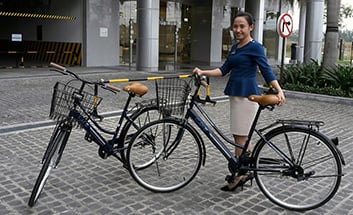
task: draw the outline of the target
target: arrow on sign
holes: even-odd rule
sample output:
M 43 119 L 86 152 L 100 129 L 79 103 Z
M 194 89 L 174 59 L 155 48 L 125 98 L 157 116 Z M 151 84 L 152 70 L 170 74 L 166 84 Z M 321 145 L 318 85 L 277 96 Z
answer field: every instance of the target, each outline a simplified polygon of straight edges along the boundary
M 278 21 L 277 30 L 281 37 L 286 38 L 290 36 L 293 31 L 293 20 L 290 14 L 286 13 L 280 16 Z

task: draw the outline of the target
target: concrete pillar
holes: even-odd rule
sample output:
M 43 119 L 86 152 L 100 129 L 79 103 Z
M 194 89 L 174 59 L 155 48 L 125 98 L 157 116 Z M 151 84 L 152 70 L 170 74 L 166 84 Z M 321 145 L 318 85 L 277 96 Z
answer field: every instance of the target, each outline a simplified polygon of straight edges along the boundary
M 137 0 L 137 46 L 137 50 L 136 69 L 143 71 L 158 71 L 159 55 L 159 22 L 160 4 L 160 0 Z
M 222 61 L 222 31 L 223 5 L 224 7 L 223 1 L 215 0 L 203 0 L 202 4 L 194 5 L 192 11 L 192 34 L 191 57 L 191 61 L 196 64 L 206 65 L 213 66 L 217 66 L 221 65 Z
M 311 59 L 317 60 L 320 64 L 322 57 L 322 50 L 323 28 L 323 22 L 324 0 L 307 0 L 306 26 L 305 29 L 305 36 L 304 59 L 304 63 L 310 63 Z
M 119 64 L 119 3 L 114 0 L 87 0 L 83 2 L 83 58 L 82 62 L 84 66 L 115 66 Z
M 245 6 L 245 11 L 246 11 L 252 14 L 255 20 L 255 28 L 252 33 L 253 38 L 261 43 L 262 43 L 263 39 L 263 31 L 265 12 L 265 0 L 258 0 L 254 1 L 246 1 Z
M 215 0 L 213 0 L 212 4 L 211 25 L 211 30 L 210 49 L 210 53 L 209 64 L 212 66 L 216 66 L 220 64 L 222 60 L 222 31 L 223 33 L 222 24 L 222 20 L 224 11 L 223 10 L 224 8 L 223 1 Z
M 305 36 L 306 16 L 306 3 L 301 2 L 300 8 L 300 12 L 299 29 L 299 37 L 297 53 L 297 59 L 299 63 L 302 63 L 304 60 L 304 54 Z
M 193 5 L 192 12 L 192 30 L 191 41 L 192 39 L 191 46 L 191 61 L 196 64 L 203 64 L 208 65 L 210 57 L 209 58 L 210 53 L 211 33 L 211 26 L 212 17 L 211 19 L 212 10 L 212 6 L 211 2 L 207 0 L 200 5 Z

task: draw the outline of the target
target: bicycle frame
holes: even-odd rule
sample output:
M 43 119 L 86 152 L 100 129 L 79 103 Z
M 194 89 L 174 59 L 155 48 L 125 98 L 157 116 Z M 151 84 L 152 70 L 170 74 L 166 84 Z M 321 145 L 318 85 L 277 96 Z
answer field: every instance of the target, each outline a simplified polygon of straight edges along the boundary
M 213 122 L 198 102 L 198 94 L 196 90 L 192 97 L 184 119 L 185 119 L 184 123 L 187 123 L 188 119 L 191 118 L 199 128 L 209 139 L 213 144 L 222 154 L 228 161 L 229 169 L 233 175 L 236 171 L 243 170 L 256 170 L 250 167 L 241 167 L 241 165 L 244 161 L 236 157 L 232 151 L 225 145 L 225 142 L 242 149 L 241 155 L 238 157 L 242 158 L 245 157 L 248 148 L 252 137 L 254 132 L 264 141 L 277 153 L 291 166 L 295 166 L 291 159 L 285 154 L 275 145 L 270 142 L 266 138 L 261 132 L 274 126 L 280 123 L 277 122 L 270 125 L 263 129 L 258 130 L 256 127 L 258 121 L 261 113 L 263 109 L 268 108 L 273 109 L 273 107 L 267 107 L 259 106 L 258 110 L 256 114 L 248 135 L 248 138 L 244 146 L 234 142 L 225 136 L 222 132 Z M 194 108 L 195 106 L 198 111 L 198 113 Z M 206 122 L 201 118 L 202 116 L 206 121 Z M 180 131 L 180 136 L 182 133 Z M 224 140 L 222 142 L 221 138 Z
M 250 137 L 244 146 L 242 146 L 232 141 L 224 135 L 216 125 L 212 121 L 205 111 L 203 109 L 200 104 L 194 101 L 194 98 L 192 98 L 186 113 L 185 118 L 185 123 L 190 117 L 199 128 L 209 139 L 213 144 L 223 155 L 227 159 L 229 163 L 229 168 L 233 174 L 239 167 L 239 163 L 238 159 L 234 154 L 225 144 L 221 139 L 222 138 L 226 142 L 231 144 L 239 148 L 243 148 L 242 154 L 244 154 L 250 142 Z M 253 123 L 255 126 L 259 116 L 259 110 Z M 194 110 L 193 107 L 196 107 L 199 112 L 201 116 Z M 252 134 L 254 130 L 253 125 L 249 134 Z M 206 119 L 207 123 L 200 117 L 204 117 Z M 211 126 L 207 125 L 208 122 Z
M 132 97 L 135 95 L 130 92 L 126 102 L 121 115 L 118 121 L 117 126 L 114 132 L 113 131 L 109 131 L 105 129 L 97 123 L 95 119 L 90 115 L 80 102 L 79 98 L 74 98 L 74 104 L 75 108 L 71 110 L 68 117 L 71 117 L 77 121 L 87 133 L 86 132 L 86 136 L 87 140 L 94 142 L 102 148 L 107 154 L 112 155 L 118 159 L 119 161 L 123 162 L 122 158 L 113 152 L 118 152 L 125 149 L 125 147 L 117 149 L 113 149 L 113 144 L 110 143 L 115 143 L 118 139 L 120 130 L 124 124 L 123 123 L 124 120 L 127 120 L 128 122 L 132 122 L 131 118 L 128 115 L 129 106 L 131 102 Z M 111 139 L 108 140 L 102 136 L 98 130 L 102 131 L 104 133 L 112 135 Z M 86 116 L 83 116 L 77 109 L 78 106 Z M 85 83 L 82 83 L 80 90 L 82 91 L 84 87 Z

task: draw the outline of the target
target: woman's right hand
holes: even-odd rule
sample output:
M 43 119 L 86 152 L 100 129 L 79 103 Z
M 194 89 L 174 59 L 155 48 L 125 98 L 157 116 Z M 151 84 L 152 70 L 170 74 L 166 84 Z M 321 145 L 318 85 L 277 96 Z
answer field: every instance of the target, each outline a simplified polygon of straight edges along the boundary
M 202 70 L 197 67 L 195 67 L 192 72 L 198 74 L 200 76 L 202 76 Z

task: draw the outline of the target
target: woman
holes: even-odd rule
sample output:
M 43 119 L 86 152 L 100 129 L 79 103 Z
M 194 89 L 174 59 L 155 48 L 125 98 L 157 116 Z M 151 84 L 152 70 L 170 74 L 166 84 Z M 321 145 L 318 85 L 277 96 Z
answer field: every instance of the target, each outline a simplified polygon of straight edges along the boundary
M 257 103 L 249 101 L 247 97 L 252 94 L 260 94 L 256 80 L 256 75 L 259 68 L 262 75 L 267 83 L 271 85 L 278 92 L 279 106 L 285 102 L 285 96 L 270 66 L 267 61 L 262 45 L 251 37 L 251 33 L 254 28 L 254 20 L 251 14 L 246 12 L 240 12 L 233 18 L 232 31 L 238 42 L 233 45 L 226 61 L 221 67 L 211 70 L 202 70 L 196 67 L 192 72 L 209 77 L 223 76 L 230 73 L 229 79 L 224 91 L 225 94 L 229 96 L 230 102 L 230 128 L 236 143 L 244 145 L 248 137 L 247 137 L 258 107 Z M 237 188 L 244 185 L 247 181 L 254 179 L 251 173 L 236 176 L 234 181 L 223 187 L 221 189 L 225 191 L 233 191 Z M 235 148 L 235 155 L 238 156 L 241 154 L 241 149 Z M 250 145 L 248 151 L 251 152 L 252 146 Z

